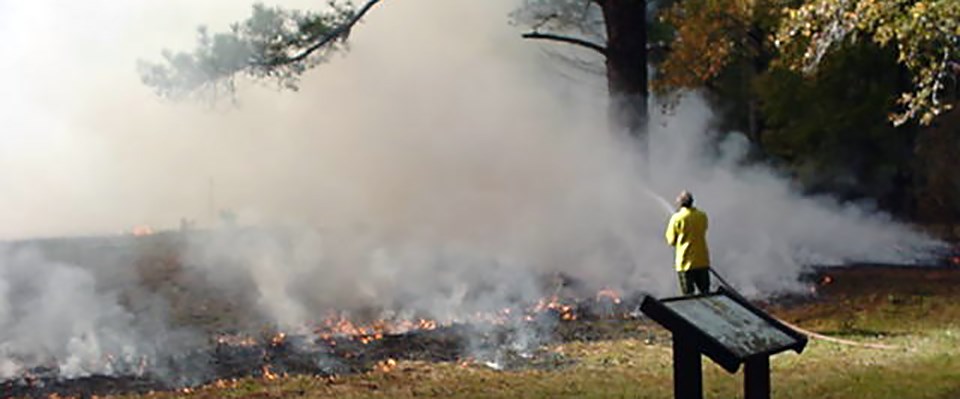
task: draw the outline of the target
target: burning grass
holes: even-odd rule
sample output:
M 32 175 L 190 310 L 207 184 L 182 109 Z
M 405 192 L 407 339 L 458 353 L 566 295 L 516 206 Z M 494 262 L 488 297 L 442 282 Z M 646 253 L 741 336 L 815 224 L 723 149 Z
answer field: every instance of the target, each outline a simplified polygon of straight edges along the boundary
M 161 398 L 185 397 L 196 398 L 275 398 L 294 397 L 317 398 L 442 398 L 451 397 L 474 398 L 505 397 L 544 398 L 671 398 L 670 350 L 667 346 L 647 343 L 633 339 L 620 340 L 558 345 L 552 349 L 578 360 L 575 365 L 559 370 L 536 370 L 496 371 L 479 364 L 435 363 L 416 361 L 399 361 L 384 369 L 377 369 L 364 374 L 339 377 L 291 376 L 275 380 L 251 378 L 233 382 L 229 386 L 213 385 L 199 388 L 186 393 L 163 393 L 148 396 Z M 890 339 L 892 343 L 908 345 L 909 349 L 890 353 L 862 348 L 849 348 L 827 343 L 814 342 L 803 356 L 785 355 L 773 358 L 774 398 L 953 398 L 958 391 L 958 340 L 955 330 L 931 330 L 922 335 Z M 713 364 L 705 364 L 706 397 L 739 397 L 742 375 L 729 375 Z M 139 395 L 125 398 L 142 398 L 147 396 Z
M 960 270 L 881 269 L 830 270 L 833 282 L 821 289 L 818 301 L 773 308 L 781 317 L 806 327 L 863 341 L 882 342 L 901 348 L 896 350 L 880 350 L 814 341 L 803 355 L 785 354 L 773 358 L 774 397 L 783 398 L 954 398 L 960 391 L 960 328 L 956 317 L 960 309 Z M 549 350 L 575 362 L 567 367 L 556 369 L 497 371 L 478 363 L 429 363 L 417 361 L 400 361 L 388 368 L 363 374 L 327 379 L 298 376 L 275 381 L 249 380 L 235 389 L 204 388 L 188 396 L 199 398 L 230 397 L 386 398 L 443 397 L 616 398 L 624 397 L 661 398 L 672 397 L 669 340 L 656 340 L 663 331 L 640 322 L 609 322 L 599 324 L 612 329 L 623 328 L 625 333 L 605 340 L 556 343 L 549 346 Z M 731 375 L 705 361 L 706 397 L 735 397 L 740 395 L 741 375 Z
M 476 365 L 498 370 L 562 368 L 569 363 L 564 357 L 546 349 L 545 344 L 573 340 L 592 340 L 609 338 L 617 330 L 609 327 L 622 322 L 601 319 L 601 315 L 626 314 L 625 304 L 611 291 L 596 299 L 562 302 L 555 296 L 537 301 L 527 306 L 474 315 L 464 320 L 444 323 L 426 319 L 357 321 L 345 313 L 330 313 L 306 333 L 294 334 L 266 330 L 258 336 L 238 333 L 215 333 L 206 346 L 185 354 L 179 354 L 137 368 L 138 372 L 71 378 L 63 378 L 55 367 L 36 367 L 11 380 L 0 382 L 0 397 L 86 396 L 132 393 L 143 394 L 160 391 L 188 394 L 203 389 L 236 387 L 245 378 L 256 378 L 263 381 L 278 381 L 301 375 L 329 378 L 330 382 L 343 375 L 393 371 L 402 362 L 446 362 L 463 366 Z M 517 347 L 518 335 L 534 335 L 533 340 Z M 109 366 L 114 359 L 103 359 Z
M 254 338 L 220 337 L 214 363 L 233 371 L 186 388 L 155 386 L 147 379 L 94 377 L 67 381 L 50 380 L 48 387 L 88 387 L 88 391 L 44 389 L 4 385 L 4 396 L 19 395 L 45 396 L 53 392 L 81 396 L 100 393 L 133 392 L 124 398 L 210 398 L 233 397 L 243 398 L 298 397 L 316 398 L 511 397 L 551 398 L 564 397 L 636 397 L 665 398 L 671 396 L 670 346 L 668 333 L 640 319 L 594 317 L 586 305 L 569 304 L 571 310 L 577 312 L 577 320 L 564 320 L 561 312 L 550 312 L 549 339 L 528 352 L 493 351 L 500 357 L 477 358 L 466 355 L 464 348 L 477 342 L 467 342 L 464 337 L 485 337 L 486 345 L 496 349 L 510 329 L 480 331 L 470 324 L 442 325 L 412 321 L 407 331 L 394 331 L 389 327 L 346 326 L 337 323 L 321 324 L 319 341 L 306 344 L 301 336 L 269 334 Z M 897 346 L 897 350 L 877 350 L 814 340 L 803 355 L 783 354 L 772 359 L 775 398 L 955 398 L 960 389 L 960 269 L 877 268 L 826 269 L 813 278 L 819 296 L 803 302 L 787 301 L 766 305 L 780 317 L 814 331 L 864 342 L 874 342 Z M 742 376 L 732 376 L 705 360 L 706 397 L 739 397 Z M 340 359 L 336 366 L 319 371 L 314 360 L 320 355 Z

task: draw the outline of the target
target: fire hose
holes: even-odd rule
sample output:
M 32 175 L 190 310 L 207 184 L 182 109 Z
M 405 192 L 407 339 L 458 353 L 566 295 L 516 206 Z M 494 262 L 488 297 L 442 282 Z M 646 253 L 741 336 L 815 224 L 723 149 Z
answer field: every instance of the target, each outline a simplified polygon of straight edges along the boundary
M 898 346 L 870 343 L 866 343 L 843 339 L 829 336 L 810 331 L 771 315 L 778 321 L 783 324 L 807 336 L 812 339 L 818 339 L 844 345 L 863 347 L 874 349 L 893 350 L 902 349 Z M 714 275 L 717 279 L 728 291 L 742 300 L 750 302 L 725 280 L 720 274 L 710 267 L 709 272 Z
M 902 349 L 896 346 L 880 344 L 859 342 L 840 338 L 832 337 L 807 330 L 793 324 L 771 315 L 781 323 L 807 336 L 812 339 L 817 339 L 844 345 L 862 347 L 874 349 L 893 350 Z M 709 272 L 715 276 L 721 285 L 722 285 L 731 293 L 744 301 L 751 302 L 741 294 L 718 273 L 712 267 L 708 267 Z M 655 193 L 647 187 L 643 187 L 647 194 L 654 199 L 670 214 L 673 212 L 668 201 Z

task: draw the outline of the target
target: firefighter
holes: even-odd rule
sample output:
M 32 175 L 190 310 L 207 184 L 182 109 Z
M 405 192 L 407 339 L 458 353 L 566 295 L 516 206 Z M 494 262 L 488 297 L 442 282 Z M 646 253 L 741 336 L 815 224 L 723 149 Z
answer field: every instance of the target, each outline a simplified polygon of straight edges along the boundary
M 666 229 L 665 237 L 668 244 L 675 247 L 675 267 L 678 274 L 679 284 L 683 295 L 694 295 L 695 288 L 702 294 L 708 293 L 710 285 L 709 269 L 710 265 L 709 254 L 706 236 L 708 225 L 708 219 L 706 214 L 693 206 L 694 200 L 691 193 L 684 189 L 676 199 L 677 211 L 672 215 Z

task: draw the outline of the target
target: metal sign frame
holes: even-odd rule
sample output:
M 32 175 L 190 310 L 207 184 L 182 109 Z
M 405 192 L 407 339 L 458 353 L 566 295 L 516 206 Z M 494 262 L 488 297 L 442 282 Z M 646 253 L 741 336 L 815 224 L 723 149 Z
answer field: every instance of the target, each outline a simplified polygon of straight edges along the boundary
M 785 325 L 757 307 L 751 304 L 738 294 L 721 287 L 718 292 L 702 295 L 667 298 L 658 300 L 650 296 L 646 296 L 641 306 L 642 312 L 669 330 L 673 335 L 674 374 L 675 398 L 692 399 L 702 398 L 702 375 L 700 355 L 704 354 L 730 373 L 734 373 L 745 363 L 745 395 L 747 399 L 770 398 L 769 357 L 789 349 L 801 354 L 808 341 L 806 336 Z M 722 296 L 742 308 L 737 311 L 745 311 L 757 317 L 769 328 L 784 334 L 792 340 L 786 343 L 759 351 L 746 353 L 739 352 L 721 342 L 711 331 L 670 308 L 668 304 L 680 301 L 693 301 Z

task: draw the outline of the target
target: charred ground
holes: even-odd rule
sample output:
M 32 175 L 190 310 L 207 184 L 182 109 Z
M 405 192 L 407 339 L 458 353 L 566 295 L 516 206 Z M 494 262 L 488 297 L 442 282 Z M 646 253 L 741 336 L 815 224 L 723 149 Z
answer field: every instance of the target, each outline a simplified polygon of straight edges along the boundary
M 134 265 L 142 286 L 170 301 L 175 322 L 205 331 L 210 341 L 191 352 L 171 356 L 133 373 L 64 378 L 54 367 L 37 367 L 14 379 L 0 382 L 0 397 L 84 397 L 155 392 L 188 393 L 230 388 L 247 379 L 270 381 L 309 376 L 333 385 L 344 376 L 389 372 L 401 364 L 448 364 L 499 371 L 536 370 L 564 373 L 584 358 L 556 348 L 587 345 L 591 342 L 641 342 L 644 346 L 669 348 L 669 334 L 635 312 L 641 296 L 626 297 L 586 296 L 562 298 L 563 307 L 545 308 L 518 322 L 484 326 L 466 323 L 422 326 L 400 333 L 358 329 L 338 333 L 282 334 L 266 325 L 254 334 L 241 313 L 245 305 L 202 295 L 202 279 L 180 266 L 175 241 L 167 240 L 135 242 L 140 248 L 126 260 Z M 762 305 L 783 319 L 821 333 L 862 340 L 875 341 L 907 334 L 898 324 L 913 328 L 960 318 L 960 308 L 948 304 L 960 298 L 960 269 L 949 262 L 935 266 L 862 265 L 812 268 L 803 280 L 810 286 L 809 294 L 771 299 Z M 541 340 L 522 348 L 510 347 L 519 329 L 536 329 Z M 552 282 L 576 292 L 576 280 L 553 277 Z M 126 305 L 135 307 L 138 299 L 130 296 Z

